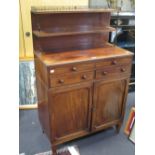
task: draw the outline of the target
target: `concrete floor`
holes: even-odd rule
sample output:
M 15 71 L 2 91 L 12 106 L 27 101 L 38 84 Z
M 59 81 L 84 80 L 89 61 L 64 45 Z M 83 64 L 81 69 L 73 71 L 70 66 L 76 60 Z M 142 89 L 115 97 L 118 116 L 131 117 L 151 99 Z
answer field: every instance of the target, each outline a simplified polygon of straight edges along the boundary
M 79 139 L 67 143 L 64 145 L 76 145 L 79 147 L 80 153 L 82 155 L 134 155 L 135 153 L 135 147 L 133 143 L 129 141 L 127 137 L 123 132 L 126 120 L 127 120 L 130 110 L 130 109 L 134 104 L 135 94 L 133 93 L 129 93 L 127 103 L 125 118 L 123 125 L 119 134 L 116 134 L 114 128 L 109 128 L 109 129 L 99 133 Z M 24 153 L 27 155 L 33 155 L 36 153 L 42 152 L 50 150 L 50 144 L 47 138 L 42 132 L 42 131 L 38 118 L 37 110 L 20 110 L 19 115 L 19 141 L 20 145 L 19 146 L 19 153 Z

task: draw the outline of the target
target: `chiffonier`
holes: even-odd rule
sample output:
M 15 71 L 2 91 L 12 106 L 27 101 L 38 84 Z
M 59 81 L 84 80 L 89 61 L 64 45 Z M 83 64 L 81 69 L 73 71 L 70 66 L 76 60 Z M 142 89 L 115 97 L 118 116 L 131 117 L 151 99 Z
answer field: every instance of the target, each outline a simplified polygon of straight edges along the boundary
M 128 51 L 108 43 L 109 36 L 109 32 L 116 30 L 108 25 L 110 24 L 111 9 L 69 8 L 50 8 L 32 7 L 31 14 L 32 23 L 33 41 L 35 65 L 37 90 L 39 119 L 43 129 L 50 141 L 54 155 L 56 154 L 56 146 L 68 141 L 100 131 L 109 127 L 115 126 L 117 131 L 119 132 L 123 119 L 125 111 L 125 106 L 128 90 L 128 86 L 131 70 L 132 58 L 133 54 Z

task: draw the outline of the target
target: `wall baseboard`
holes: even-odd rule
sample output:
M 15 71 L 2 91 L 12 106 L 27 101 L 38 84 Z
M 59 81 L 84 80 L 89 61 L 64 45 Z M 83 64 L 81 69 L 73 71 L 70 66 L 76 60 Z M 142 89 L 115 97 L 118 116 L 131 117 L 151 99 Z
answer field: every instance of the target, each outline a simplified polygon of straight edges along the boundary
M 26 110 L 37 109 L 38 108 L 38 104 L 36 103 L 37 104 L 29 105 L 19 105 L 19 110 Z

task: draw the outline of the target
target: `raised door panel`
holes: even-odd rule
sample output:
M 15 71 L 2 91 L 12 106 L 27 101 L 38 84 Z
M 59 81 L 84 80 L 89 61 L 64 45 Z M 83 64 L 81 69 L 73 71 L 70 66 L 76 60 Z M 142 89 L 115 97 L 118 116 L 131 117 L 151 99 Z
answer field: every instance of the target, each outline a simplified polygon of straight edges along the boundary
M 128 80 L 123 79 L 125 80 L 112 81 L 110 82 L 98 82 L 96 83 L 94 88 L 95 88 L 94 104 L 93 119 L 93 129 L 96 130 L 103 128 L 120 120 L 122 116 L 124 107 L 124 103 L 126 95 L 126 89 L 128 81 Z
M 56 89 L 58 88 L 53 89 L 50 94 L 51 99 L 50 103 L 51 111 L 51 121 L 52 129 L 55 131 L 52 131 L 52 136 L 54 140 L 55 141 L 64 140 L 64 141 L 72 139 L 78 137 L 78 136 L 87 134 L 89 130 L 90 126 L 90 110 L 92 102 L 92 88 L 91 83 L 86 83 L 88 84 L 76 85 L 72 87 L 63 87 Z

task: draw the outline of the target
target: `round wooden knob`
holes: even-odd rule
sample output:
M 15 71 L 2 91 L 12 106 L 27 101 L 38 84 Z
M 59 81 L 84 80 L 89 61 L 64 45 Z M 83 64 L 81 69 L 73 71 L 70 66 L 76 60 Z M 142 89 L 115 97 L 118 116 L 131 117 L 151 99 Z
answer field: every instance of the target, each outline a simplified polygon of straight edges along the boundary
M 125 68 L 121 68 L 121 72 L 125 72 L 127 70 Z
M 73 66 L 72 71 L 77 71 L 77 69 L 78 68 L 74 67 Z
M 107 75 L 107 71 L 103 71 L 102 73 L 103 75 Z
M 116 59 L 115 61 L 114 59 L 112 62 L 113 65 L 116 65 L 117 63 Z
M 88 76 L 84 75 L 83 74 L 82 79 L 86 79 L 87 77 Z
M 64 81 L 65 80 L 61 79 L 60 78 L 59 83 L 63 84 L 61 83 L 64 83 Z

